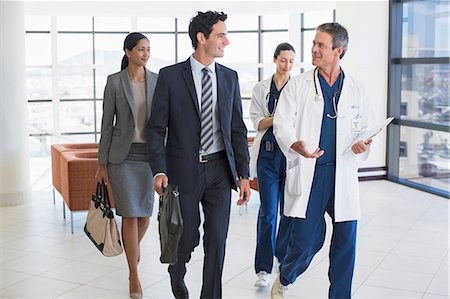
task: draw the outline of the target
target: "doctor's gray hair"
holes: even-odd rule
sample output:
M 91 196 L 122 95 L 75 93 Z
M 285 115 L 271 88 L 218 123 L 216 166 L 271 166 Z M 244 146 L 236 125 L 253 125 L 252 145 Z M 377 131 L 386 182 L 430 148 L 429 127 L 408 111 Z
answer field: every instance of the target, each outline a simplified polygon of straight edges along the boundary
M 326 23 L 319 25 L 316 29 L 317 32 L 325 32 L 331 35 L 333 40 L 333 49 L 337 48 L 337 47 L 341 46 L 343 47 L 343 51 L 341 55 L 340 54 L 340 59 L 342 59 L 347 50 L 349 39 L 347 30 L 341 24 L 334 22 L 332 23 Z

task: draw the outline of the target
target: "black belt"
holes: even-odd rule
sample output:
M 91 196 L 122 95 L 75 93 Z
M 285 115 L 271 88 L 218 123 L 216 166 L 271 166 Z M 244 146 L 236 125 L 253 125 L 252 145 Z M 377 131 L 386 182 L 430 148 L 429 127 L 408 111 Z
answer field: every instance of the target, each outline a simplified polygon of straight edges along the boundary
M 224 159 L 227 157 L 226 152 L 227 151 L 223 150 L 215 153 L 204 155 L 198 155 L 199 159 L 199 163 L 205 163 L 216 160 L 220 159 Z

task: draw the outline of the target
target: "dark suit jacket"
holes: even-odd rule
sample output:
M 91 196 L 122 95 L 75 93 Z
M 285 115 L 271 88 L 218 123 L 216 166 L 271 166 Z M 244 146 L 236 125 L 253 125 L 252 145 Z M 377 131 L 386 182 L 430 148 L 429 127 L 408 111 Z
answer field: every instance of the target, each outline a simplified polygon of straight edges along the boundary
M 103 112 L 101 132 L 101 138 L 99 144 L 98 158 L 99 164 L 116 163 L 122 163 L 128 154 L 130 149 L 135 128 L 136 118 L 136 108 L 129 79 L 127 68 L 108 77 L 104 92 L 103 105 Z M 146 86 L 147 108 L 147 115 L 150 115 L 150 111 L 152 104 L 153 95 L 158 75 L 146 69 Z
M 200 117 L 197 97 L 189 59 L 184 62 L 169 66 L 160 70 L 155 90 L 151 116 L 147 125 L 147 142 L 151 167 L 154 174 L 161 173 L 167 174 L 170 183 L 179 186 L 180 192 L 186 192 L 195 185 L 198 162 L 198 156 L 200 145 Z M 242 106 L 237 73 L 233 70 L 216 63 L 217 89 L 217 102 L 219 114 L 219 121 L 229 165 L 229 173 L 233 188 L 237 189 L 237 176 L 249 176 L 247 130 L 242 118 Z M 165 140 L 167 128 L 167 142 Z

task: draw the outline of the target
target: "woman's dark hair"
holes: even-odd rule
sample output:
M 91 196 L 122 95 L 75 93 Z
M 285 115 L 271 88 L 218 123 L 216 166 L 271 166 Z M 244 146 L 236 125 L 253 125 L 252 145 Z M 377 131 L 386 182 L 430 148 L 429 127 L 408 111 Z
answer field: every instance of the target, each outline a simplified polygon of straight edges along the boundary
M 196 16 L 191 19 L 189 26 L 189 34 L 192 44 L 193 48 L 196 49 L 198 42 L 196 36 L 198 32 L 202 32 L 207 40 L 212 30 L 213 25 L 220 21 L 225 21 L 228 15 L 222 12 L 212 11 L 208 11 L 206 12 L 198 12 Z
M 138 32 L 133 32 L 129 34 L 125 37 L 124 43 L 123 50 L 127 49 L 131 51 L 137 44 L 141 39 L 147 39 L 148 41 L 148 38 L 142 34 Z M 128 58 L 126 54 L 124 54 L 121 65 L 121 70 L 125 69 L 128 65 Z
M 280 54 L 280 52 L 285 50 L 292 51 L 295 53 L 295 51 L 294 47 L 290 44 L 286 42 L 284 43 L 279 44 L 275 50 L 274 54 L 274 58 L 277 58 Z

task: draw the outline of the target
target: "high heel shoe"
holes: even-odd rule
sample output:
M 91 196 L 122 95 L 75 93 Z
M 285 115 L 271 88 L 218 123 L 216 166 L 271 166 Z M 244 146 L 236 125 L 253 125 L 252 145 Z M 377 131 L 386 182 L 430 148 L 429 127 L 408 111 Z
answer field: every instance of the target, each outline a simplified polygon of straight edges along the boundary
M 140 282 L 139 283 L 139 291 L 137 292 L 131 292 L 131 287 L 130 290 L 130 298 L 133 299 L 142 299 L 143 297 L 143 293 L 142 288 Z
M 133 299 L 142 299 L 143 297 L 143 293 L 141 292 L 132 292 L 134 293 L 130 293 L 130 298 Z

